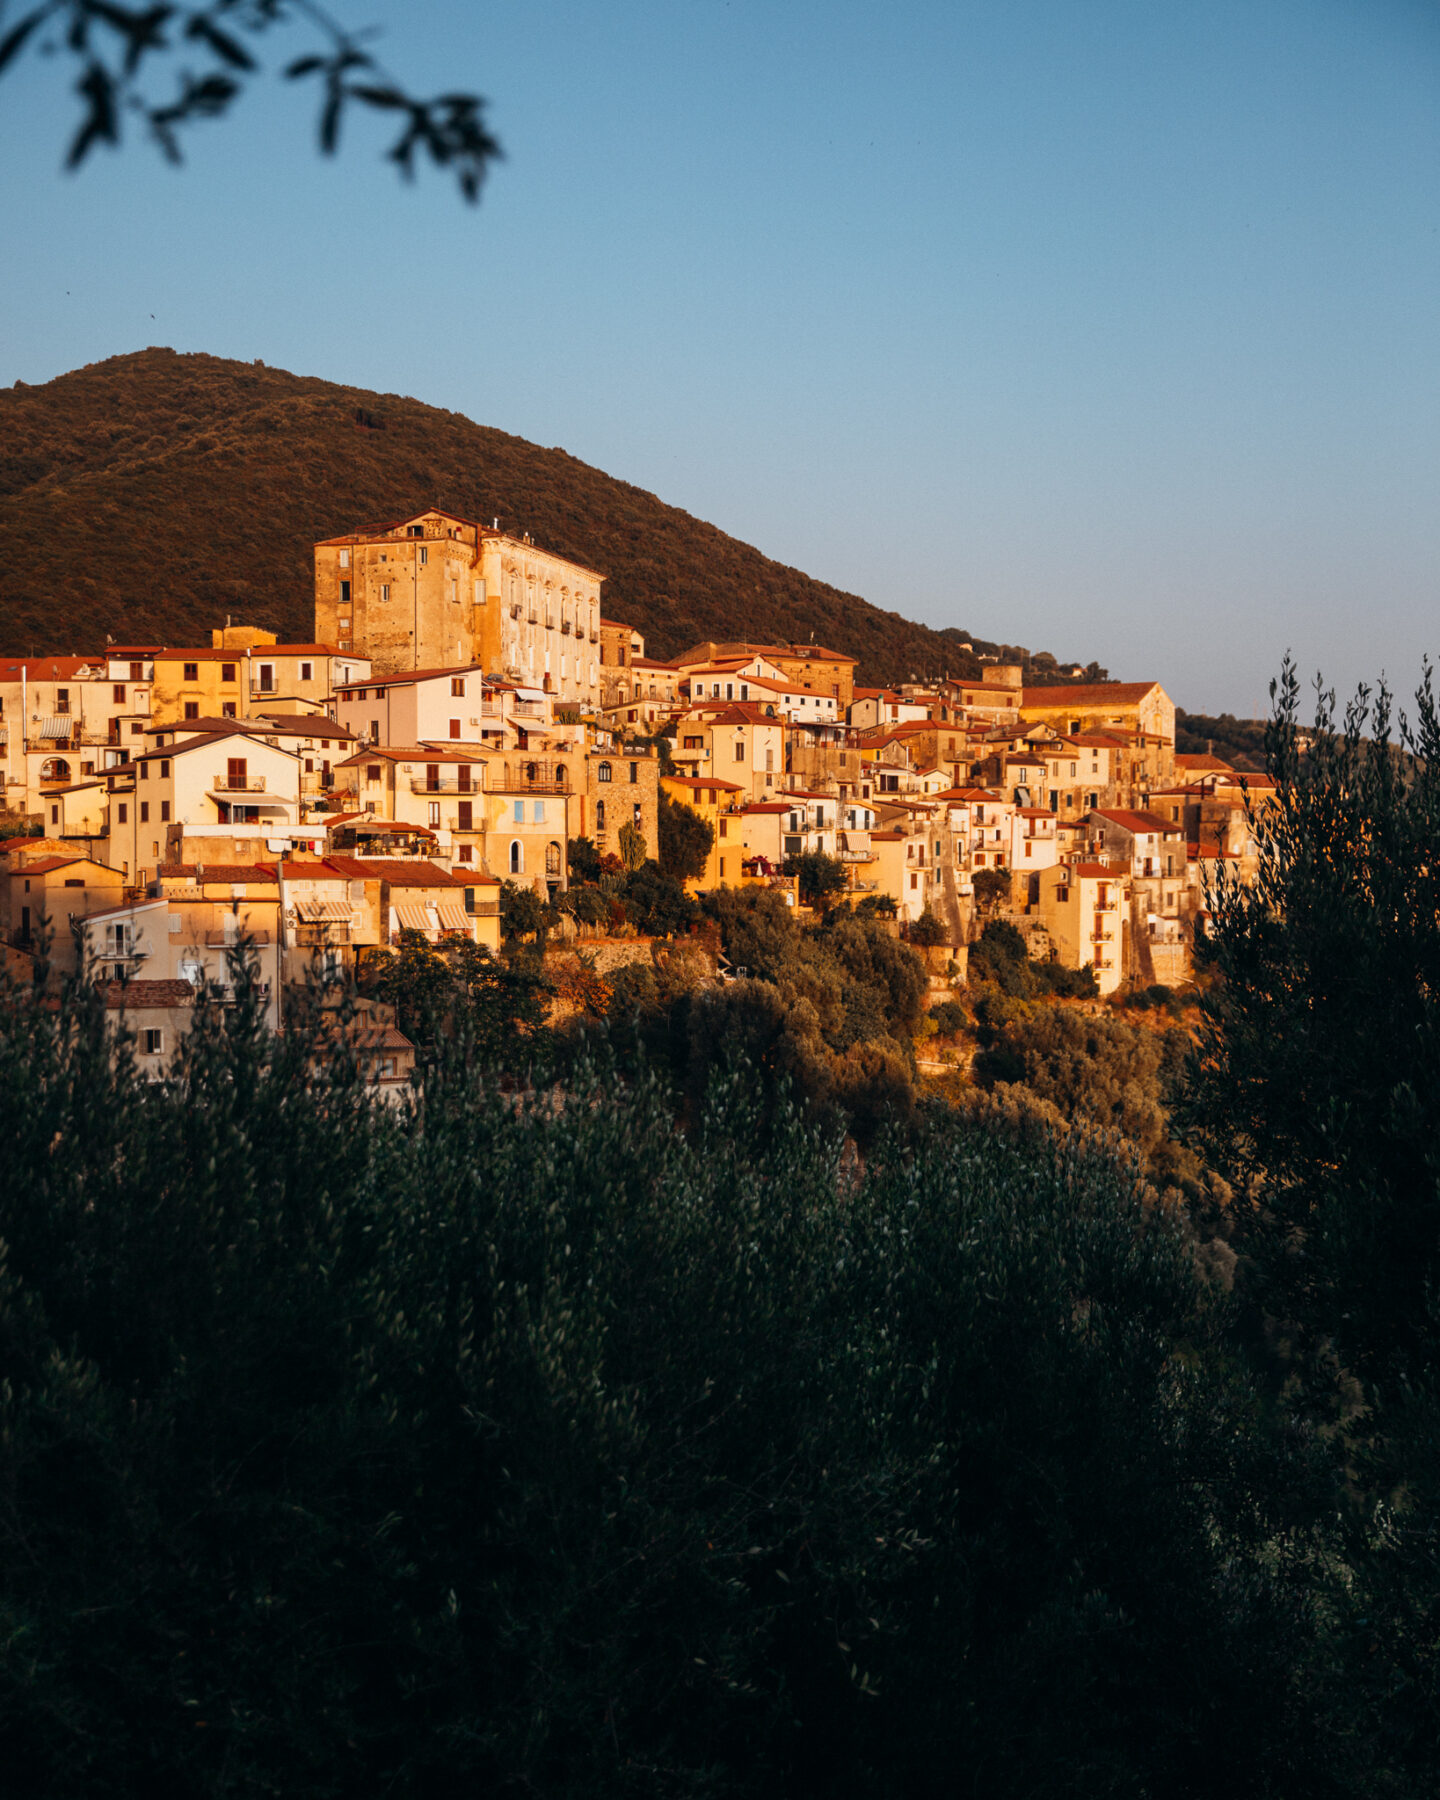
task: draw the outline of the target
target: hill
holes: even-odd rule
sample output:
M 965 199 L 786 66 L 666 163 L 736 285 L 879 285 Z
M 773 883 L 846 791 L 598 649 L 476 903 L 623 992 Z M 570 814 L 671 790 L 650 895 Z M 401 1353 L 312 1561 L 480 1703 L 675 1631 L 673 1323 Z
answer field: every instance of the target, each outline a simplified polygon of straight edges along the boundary
M 892 682 L 941 672 L 975 674 L 975 652 L 1010 651 L 1036 681 L 1060 678 L 1055 659 L 914 623 L 818 581 L 558 449 L 545 448 L 419 401 L 302 377 L 265 366 L 154 348 L 84 367 L 45 384 L 0 390 L 0 655 L 97 648 L 105 641 L 201 643 L 227 615 L 303 640 L 313 630 L 311 545 L 319 538 L 435 503 L 468 517 L 491 519 L 606 573 L 604 609 L 644 630 L 651 653 L 665 658 L 704 638 L 815 639 L 856 653 L 862 681 Z

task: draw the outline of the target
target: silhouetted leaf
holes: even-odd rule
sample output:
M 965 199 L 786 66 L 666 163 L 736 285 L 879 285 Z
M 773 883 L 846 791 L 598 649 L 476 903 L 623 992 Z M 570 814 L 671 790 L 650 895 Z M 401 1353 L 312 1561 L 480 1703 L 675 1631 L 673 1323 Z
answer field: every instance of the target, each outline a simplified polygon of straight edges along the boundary
M 12 60 L 45 16 L 45 11 L 41 9 L 27 16 L 0 41 L 0 72 Z

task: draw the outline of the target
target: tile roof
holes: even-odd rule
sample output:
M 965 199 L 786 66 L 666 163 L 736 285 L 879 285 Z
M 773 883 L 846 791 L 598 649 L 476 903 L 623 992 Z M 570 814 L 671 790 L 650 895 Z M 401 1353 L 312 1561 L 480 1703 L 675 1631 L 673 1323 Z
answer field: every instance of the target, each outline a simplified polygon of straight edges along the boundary
M 241 885 L 268 885 L 277 883 L 277 869 L 275 864 L 244 864 L 207 861 L 203 863 L 162 863 L 157 867 L 160 880 L 186 880 L 198 885 L 222 884 Z
M 1178 833 L 1180 828 L 1175 822 L 1165 820 L 1151 812 L 1120 809 L 1094 809 L 1092 816 L 1104 819 L 1134 833 Z
M 135 979 L 126 984 L 112 981 L 104 985 L 105 1005 L 110 1009 L 193 1006 L 197 990 L 189 981 L 181 979 Z
M 395 858 L 368 859 L 333 854 L 325 859 L 338 872 L 354 878 L 379 878 L 391 887 L 427 888 L 438 887 L 461 888 L 488 884 L 477 874 L 473 880 L 462 880 L 431 862 L 418 859 L 411 861 Z
M 1137 704 L 1157 688 L 1155 680 L 1129 683 L 1103 683 L 1083 685 L 1063 685 L 1022 688 L 1020 704 L 1024 708 L 1037 707 L 1048 710 L 1099 705 L 1122 705 Z

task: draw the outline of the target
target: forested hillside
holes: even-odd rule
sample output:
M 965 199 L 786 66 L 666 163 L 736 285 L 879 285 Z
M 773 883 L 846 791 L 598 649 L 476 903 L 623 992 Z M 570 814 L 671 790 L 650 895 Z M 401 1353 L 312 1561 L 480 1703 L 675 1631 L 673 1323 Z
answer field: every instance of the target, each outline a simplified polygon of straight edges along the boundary
M 861 680 L 889 682 L 941 672 L 975 673 L 971 651 L 1001 649 L 958 630 L 935 631 L 808 577 L 645 492 L 571 457 L 416 401 L 210 356 L 150 349 L 76 370 L 42 386 L 0 390 L 0 654 L 42 653 L 119 641 L 202 642 L 227 613 L 299 640 L 312 634 L 311 546 L 316 539 L 435 503 L 469 517 L 491 519 L 606 573 L 604 607 L 645 631 L 651 653 L 666 657 L 703 638 L 816 639 L 859 655 Z M 1059 679 L 1054 657 L 1037 656 L 1030 679 Z

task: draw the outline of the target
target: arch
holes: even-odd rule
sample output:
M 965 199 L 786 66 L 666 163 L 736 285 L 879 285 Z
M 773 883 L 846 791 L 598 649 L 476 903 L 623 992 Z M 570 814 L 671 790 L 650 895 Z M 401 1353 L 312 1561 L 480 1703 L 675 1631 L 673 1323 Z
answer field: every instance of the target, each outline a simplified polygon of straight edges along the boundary
M 512 840 L 509 852 L 509 868 L 512 875 L 523 874 L 524 864 L 524 851 L 522 842 L 518 840 Z
M 567 768 L 565 764 L 561 763 L 556 765 L 554 773 L 556 784 L 563 788 L 567 780 Z
M 596 805 L 596 830 L 604 834 L 606 830 L 606 804 L 604 800 L 597 800 Z
M 601 783 L 610 783 L 612 779 L 612 773 L 611 764 L 607 761 L 601 761 L 597 769 L 597 781 Z
M 524 777 L 526 781 L 532 784 L 537 780 L 537 764 L 533 762 L 529 762 L 524 765 Z
M 558 878 L 561 871 L 561 854 L 559 842 L 551 841 L 546 847 L 546 872 L 547 878 Z
M 65 759 L 57 757 L 46 760 L 41 767 L 39 779 L 43 782 L 68 782 L 71 778 L 70 764 Z

